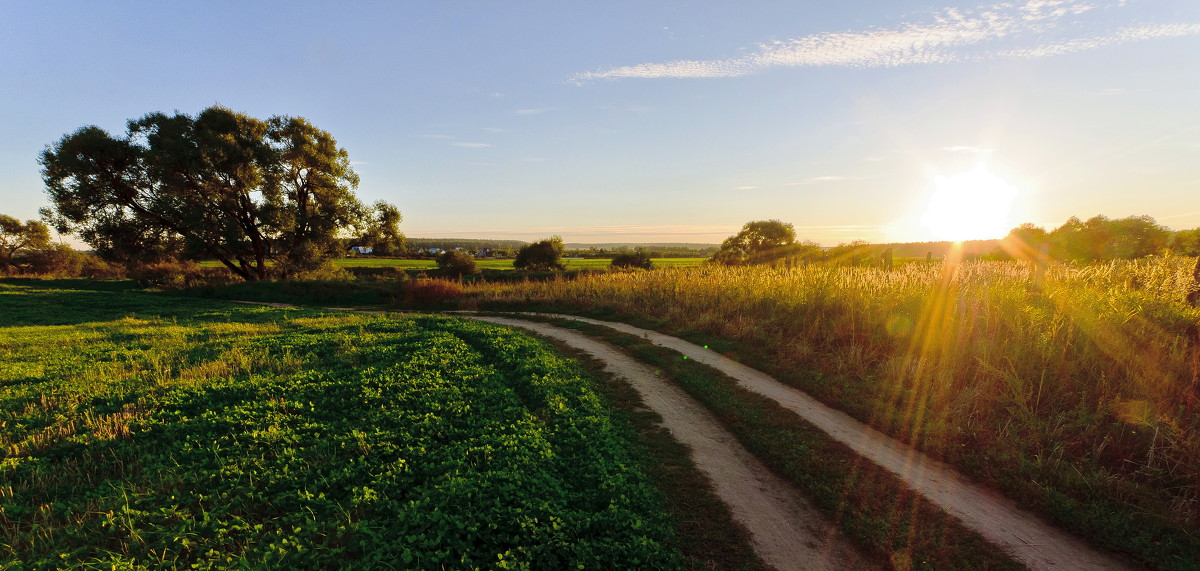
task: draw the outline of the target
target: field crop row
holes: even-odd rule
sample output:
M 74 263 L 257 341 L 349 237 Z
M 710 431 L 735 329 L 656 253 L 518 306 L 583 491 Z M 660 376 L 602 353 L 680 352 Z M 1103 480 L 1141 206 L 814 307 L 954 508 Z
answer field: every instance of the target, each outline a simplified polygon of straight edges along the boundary
M 890 270 L 815 265 L 794 269 L 706 267 L 624 274 L 593 274 L 571 281 L 471 284 L 467 291 L 480 306 L 614 311 L 625 320 L 683 335 L 735 356 L 951 464 L 1101 545 L 1123 551 L 1156 568 L 1187 568 L 1200 558 L 1200 362 L 1200 310 L 1182 302 L 1191 282 L 1194 259 L 1168 259 L 1050 267 L 1042 280 L 1018 263 L 976 262 L 952 268 L 915 262 Z
M 432 317 L 399 319 L 245 307 L 132 292 L 102 292 L 43 288 L 0 283 L 0 383 L 5 389 L 0 405 L 0 567 L 53 568 L 83 566 L 146 567 L 405 567 L 663 568 L 681 565 L 667 519 L 590 381 L 577 366 L 530 337 L 487 324 Z

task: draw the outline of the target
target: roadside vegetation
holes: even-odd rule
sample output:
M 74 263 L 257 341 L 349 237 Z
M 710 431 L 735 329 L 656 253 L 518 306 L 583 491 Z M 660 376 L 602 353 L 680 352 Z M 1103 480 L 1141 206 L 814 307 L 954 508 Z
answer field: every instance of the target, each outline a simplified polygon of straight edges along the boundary
M 1183 302 L 1194 283 L 1194 258 L 1152 258 L 1084 265 L 1057 265 L 1042 269 L 1012 262 L 972 262 L 955 265 L 909 263 L 892 269 L 814 265 L 798 268 L 708 266 L 667 271 L 591 274 L 575 280 L 467 285 L 467 298 L 482 307 L 563 310 L 613 317 L 695 339 L 757 367 L 952 465 L 1101 546 L 1127 553 L 1151 567 L 1186 569 L 1200 558 L 1200 334 L 1200 309 Z
M 43 569 L 70 567 L 322 567 L 671 568 L 683 565 L 668 519 L 636 453 L 585 373 L 541 342 L 498 326 L 437 317 L 401 318 L 242 306 L 140 292 L 126 282 L 8 280 L 0 283 L 0 345 L 7 356 L 0 364 L 0 546 L 0 567 Z
M 894 569 L 1022 569 L 1008 555 L 908 488 L 897 476 L 859 457 L 851 448 L 830 439 L 826 434 L 768 398 L 738 386 L 738 382 L 713 369 L 639 337 L 579 321 L 522 316 L 527 319 L 544 320 L 561 327 L 573 329 L 621 347 L 641 361 L 661 370 L 668 379 L 710 410 L 754 455 L 790 482 L 831 519 L 848 538 Z

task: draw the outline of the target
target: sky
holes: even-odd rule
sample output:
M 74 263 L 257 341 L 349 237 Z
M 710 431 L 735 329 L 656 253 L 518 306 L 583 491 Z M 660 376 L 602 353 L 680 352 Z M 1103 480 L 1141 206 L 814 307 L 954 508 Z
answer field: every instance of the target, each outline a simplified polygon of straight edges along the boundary
M 215 103 L 256 117 L 301 116 L 335 136 L 362 179 L 356 193 L 364 203 L 383 199 L 400 207 L 407 236 L 533 240 L 559 234 L 568 242 L 720 242 L 750 220 L 778 219 L 795 225 L 798 239 L 821 243 L 919 241 L 946 238 L 944 227 L 977 239 L 1027 221 L 1052 229 L 1071 217 L 1150 215 L 1172 229 L 1200 227 L 1200 2 L 1193 0 L 838 1 L 606 2 L 34 2 L 0 0 L 0 212 L 26 220 L 47 204 L 37 159 L 42 149 L 87 124 L 122 135 L 127 121 L 157 111 L 195 114 Z

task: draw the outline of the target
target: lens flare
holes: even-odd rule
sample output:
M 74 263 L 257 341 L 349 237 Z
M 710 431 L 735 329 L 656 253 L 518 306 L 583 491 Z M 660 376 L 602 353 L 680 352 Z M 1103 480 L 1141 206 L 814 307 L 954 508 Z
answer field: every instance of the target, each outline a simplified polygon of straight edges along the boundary
M 951 176 L 938 176 L 935 181 L 935 192 L 920 222 L 937 238 L 943 240 L 960 241 L 974 239 L 987 239 L 1003 237 L 1014 225 L 1010 218 L 1013 203 L 1017 195 L 1016 189 L 992 173 L 982 164 L 969 171 Z

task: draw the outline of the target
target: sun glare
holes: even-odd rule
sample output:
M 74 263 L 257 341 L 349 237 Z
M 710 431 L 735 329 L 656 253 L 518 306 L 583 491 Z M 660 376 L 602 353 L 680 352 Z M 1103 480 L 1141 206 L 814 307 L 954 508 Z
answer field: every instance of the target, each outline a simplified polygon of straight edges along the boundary
M 935 181 L 935 191 L 920 222 L 938 239 L 956 241 L 975 239 L 987 239 L 1003 237 L 1013 226 L 1010 214 L 1017 193 L 1014 188 L 980 165 L 969 171 L 949 176 L 938 176 Z

